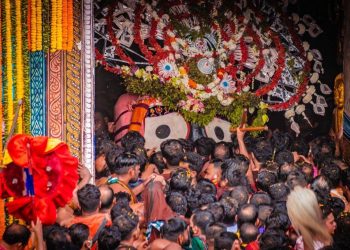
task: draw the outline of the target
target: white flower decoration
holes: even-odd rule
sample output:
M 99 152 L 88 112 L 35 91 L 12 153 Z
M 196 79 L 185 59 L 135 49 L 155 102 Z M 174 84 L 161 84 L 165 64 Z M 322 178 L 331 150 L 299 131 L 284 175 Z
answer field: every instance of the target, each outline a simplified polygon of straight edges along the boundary
M 235 83 L 232 79 L 232 76 L 225 73 L 219 85 L 221 90 L 225 93 L 231 93 L 235 91 L 236 90 Z
M 175 77 L 177 74 L 177 69 L 176 65 L 174 61 L 169 59 L 170 58 L 167 58 L 162 60 L 157 64 L 160 77 L 164 78 L 168 78 Z

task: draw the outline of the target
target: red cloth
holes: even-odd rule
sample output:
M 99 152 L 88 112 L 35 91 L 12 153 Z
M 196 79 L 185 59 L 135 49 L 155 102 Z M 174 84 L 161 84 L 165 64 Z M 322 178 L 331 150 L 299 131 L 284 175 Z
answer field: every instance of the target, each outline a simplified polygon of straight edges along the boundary
M 55 223 L 56 217 L 56 207 L 62 207 L 70 201 L 72 197 L 72 193 L 78 180 L 77 166 L 79 161 L 69 153 L 68 147 L 64 142 L 50 144 L 49 137 L 33 137 L 26 135 L 16 135 L 9 141 L 7 150 L 13 161 L 13 165 L 9 164 L 5 170 L 5 178 L 6 186 L 10 186 L 13 181 L 13 176 L 6 175 L 6 171 L 13 170 L 14 167 L 21 167 L 14 173 L 22 172 L 20 168 L 28 168 L 33 177 L 34 197 L 22 196 L 17 189 L 14 201 L 7 203 L 8 212 L 15 216 L 29 222 L 39 217 L 43 224 L 51 224 Z
M 260 250 L 259 244 L 258 241 L 254 241 L 254 242 L 249 243 L 245 249 L 248 250 Z

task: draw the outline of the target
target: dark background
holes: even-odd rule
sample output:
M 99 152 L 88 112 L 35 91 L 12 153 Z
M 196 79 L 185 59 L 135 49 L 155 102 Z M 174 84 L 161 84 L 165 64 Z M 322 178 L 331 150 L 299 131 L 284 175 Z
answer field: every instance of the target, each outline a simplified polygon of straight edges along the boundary
M 342 8 L 338 0 L 300 0 L 295 4 L 289 4 L 287 14 L 288 15 L 294 12 L 299 14 L 301 17 L 305 14 L 311 15 L 316 21 L 319 26 L 323 29 L 323 33 L 316 38 L 312 38 L 306 35 L 301 39 L 310 42 L 310 48 L 319 49 L 323 57 L 323 66 L 325 73 L 320 78 L 321 82 L 327 84 L 333 89 L 333 82 L 336 75 L 342 71 L 342 65 L 340 65 L 342 59 L 338 49 L 338 44 L 341 40 Z M 97 66 L 95 70 L 95 90 L 96 110 L 105 113 L 111 119 L 113 119 L 113 106 L 119 96 L 125 92 L 125 88 L 121 83 L 121 78 L 104 70 L 102 66 Z M 299 115 L 296 119 L 305 135 L 312 137 L 322 134 L 327 134 L 331 125 L 331 119 L 333 107 L 333 95 L 325 96 L 329 106 L 326 110 L 326 114 L 324 117 L 313 114 L 312 105 L 306 105 L 306 113 L 314 126 L 312 129 Z M 270 120 L 268 126 L 273 129 L 277 128 L 284 130 L 289 130 L 290 123 L 283 117 L 284 112 L 269 112 Z M 100 4 L 104 4 L 103 0 Z

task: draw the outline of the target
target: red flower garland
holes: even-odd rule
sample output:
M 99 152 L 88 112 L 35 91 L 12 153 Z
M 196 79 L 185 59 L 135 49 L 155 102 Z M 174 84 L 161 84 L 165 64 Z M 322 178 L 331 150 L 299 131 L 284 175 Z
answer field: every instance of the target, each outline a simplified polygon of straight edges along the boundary
M 274 89 L 277 85 L 285 66 L 285 50 L 279 39 L 278 35 L 274 34 L 271 34 L 273 40 L 275 45 L 278 52 L 278 56 L 277 63 L 278 67 L 275 72 L 274 75 L 271 80 L 270 84 L 268 84 L 264 86 L 259 88 L 255 93 L 257 96 L 261 96 L 266 94 L 270 91 Z

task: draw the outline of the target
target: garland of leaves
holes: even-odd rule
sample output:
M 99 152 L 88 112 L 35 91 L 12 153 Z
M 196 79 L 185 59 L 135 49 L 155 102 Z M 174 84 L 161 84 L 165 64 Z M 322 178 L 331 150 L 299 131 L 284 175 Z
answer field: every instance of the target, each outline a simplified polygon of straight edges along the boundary
M 187 98 L 186 94 L 178 88 L 168 83 L 166 88 L 159 80 L 155 74 L 153 77 L 143 79 L 143 76 L 129 76 L 124 79 L 124 83 L 128 92 L 142 96 L 146 96 L 148 95 L 162 100 L 163 105 L 174 111 L 179 111 L 184 117 L 186 121 L 203 126 L 207 125 L 216 116 L 221 116 L 231 122 L 233 126 L 237 126 L 240 124 L 243 111 L 247 103 L 249 103 L 250 107 L 254 107 L 258 109 L 257 115 L 254 121 L 254 126 L 263 126 L 267 121 L 261 117 L 266 113 L 266 107 L 259 108 L 260 99 L 252 93 L 246 92 L 239 95 L 238 94 L 234 96 L 235 100 L 232 105 L 226 106 L 221 105 L 218 99 L 214 96 L 203 101 L 205 108 L 204 112 L 197 113 L 178 108 L 178 103 L 182 100 L 186 100 Z

